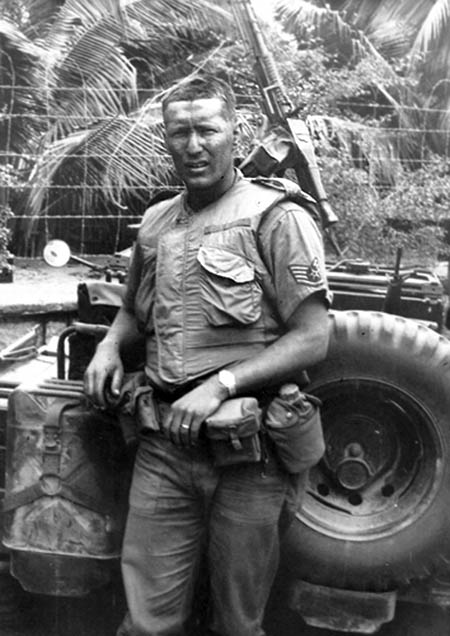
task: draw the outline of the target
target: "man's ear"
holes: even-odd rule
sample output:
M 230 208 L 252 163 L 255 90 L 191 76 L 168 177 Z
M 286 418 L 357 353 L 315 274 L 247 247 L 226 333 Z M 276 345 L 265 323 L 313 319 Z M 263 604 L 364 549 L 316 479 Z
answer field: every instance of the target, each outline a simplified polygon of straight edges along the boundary
M 168 142 L 166 125 L 166 121 L 164 115 L 164 111 L 161 107 L 162 128 L 162 137 L 166 150 L 168 147 Z
M 164 145 L 167 151 L 169 152 L 169 141 L 166 129 L 165 130 L 165 126 L 163 129 L 162 138 Z
M 237 120 L 234 122 L 233 131 L 232 149 L 233 155 L 237 156 L 236 155 L 239 147 L 239 140 L 241 129 L 241 127 Z

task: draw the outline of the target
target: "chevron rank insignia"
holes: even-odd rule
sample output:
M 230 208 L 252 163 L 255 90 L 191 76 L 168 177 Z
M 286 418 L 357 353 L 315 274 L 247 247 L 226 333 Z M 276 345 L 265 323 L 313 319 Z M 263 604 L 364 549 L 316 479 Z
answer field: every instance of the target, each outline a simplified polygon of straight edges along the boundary
M 319 260 L 316 256 L 309 265 L 301 265 L 293 264 L 289 266 L 289 270 L 297 283 L 312 286 L 319 286 L 323 284 L 323 277 L 320 268 Z

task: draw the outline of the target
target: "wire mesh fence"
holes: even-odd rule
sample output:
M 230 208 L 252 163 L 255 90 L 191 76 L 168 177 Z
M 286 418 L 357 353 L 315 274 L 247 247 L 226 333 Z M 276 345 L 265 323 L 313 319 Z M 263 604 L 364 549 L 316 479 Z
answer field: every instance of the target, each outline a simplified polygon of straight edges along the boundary
M 142 114 L 99 116 L 95 121 L 86 103 L 86 115 L 55 112 L 50 102 L 42 103 L 43 90 L 39 89 L 39 98 L 30 94 L 30 87 L 0 83 L 0 95 L 27 95 L 37 106 L 34 112 L 16 113 L 13 103 L 5 105 L 0 115 L 0 203 L 9 205 L 14 213 L 7 223 L 11 231 L 11 249 L 17 255 L 38 256 L 49 239 L 59 238 L 68 242 L 73 252 L 87 254 L 110 253 L 127 247 L 132 240 L 136 227 L 149 204 L 170 192 L 178 192 L 181 186 L 169 168 L 170 159 L 163 146 L 162 135 L 154 150 L 139 146 L 133 135 L 137 127 L 145 124 Z M 106 129 L 120 128 L 120 143 L 113 147 L 98 141 Z M 26 151 L 16 149 L 14 142 L 18 131 L 33 134 L 35 138 Z M 139 102 L 151 104 L 160 91 L 146 90 L 139 93 Z M 68 87 L 62 90 L 69 92 L 94 94 L 100 90 L 89 87 L 82 91 Z M 123 171 L 129 165 L 138 176 L 133 179 L 124 178 Z M 255 110 L 255 104 L 244 106 L 248 113 Z M 155 126 L 155 116 L 151 114 L 149 125 Z M 156 119 L 160 120 L 160 109 L 155 107 Z M 237 96 L 244 103 L 244 96 Z
M 99 135 L 108 127 L 130 124 L 121 116 L 102 116 L 93 122 L 91 109 L 84 119 L 80 114 L 54 112 L 50 101 L 41 103 L 45 91 L 40 90 L 40 106 L 34 111 L 17 113 L 11 105 L 5 104 L 0 116 L 0 132 L 3 137 L 0 153 L 0 205 L 9 205 L 14 213 L 7 223 L 11 231 L 11 249 L 16 255 L 38 256 L 47 242 L 54 237 L 65 240 L 75 254 L 100 254 L 116 252 L 129 246 L 144 212 L 151 202 L 179 189 L 180 185 L 170 176 L 165 182 L 153 173 L 161 173 L 161 163 L 170 164 L 169 158 L 159 146 L 153 154 L 130 140 L 125 128 L 124 139 L 128 140 L 112 149 L 97 143 Z M 429 152 L 429 137 L 439 138 L 440 160 L 447 165 L 450 154 L 450 134 L 448 128 L 431 123 L 443 120 L 441 111 L 432 108 L 422 109 L 416 125 L 408 128 L 393 125 L 394 110 L 392 106 L 366 102 L 363 112 L 383 115 L 388 123 L 384 127 L 378 123 L 376 139 L 389 138 L 390 142 L 380 146 L 376 162 L 367 162 L 367 151 L 353 154 L 353 165 L 365 171 L 367 191 L 376 191 L 381 196 L 388 191 L 391 198 L 397 196 L 400 223 L 410 223 L 410 214 L 402 221 L 401 208 L 411 206 L 405 184 L 387 183 L 373 167 L 374 163 L 389 162 L 388 152 L 395 151 L 397 165 L 410 171 L 419 167 L 432 172 L 437 157 Z M 327 127 L 329 158 L 327 152 L 319 149 L 322 178 L 333 194 L 333 171 L 335 167 L 337 137 L 329 134 L 334 122 L 324 117 L 312 116 L 310 129 L 316 144 L 320 146 L 323 130 Z M 236 155 L 240 155 L 251 147 L 251 133 L 256 131 L 256 122 L 260 114 L 259 105 L 244 94 L 237 94 L 242 121 L 252 121 L 244 132 Z M 445 168 L 441 168 L 443 180 L 447 182 L 449 191 L 436 192 L 425 225 L 440 227 L 447 222 L 450 188 L 450 182 Z M 18 130 L 39 132 L 33 150 L 24 152 L 16 148 L 13 141 Z M 117 165 L 140 165 L 139 180 L 119 181 Z M 0 94 L 29 95 L 30 101 L 39 102 L 26 86 L 0 84 Z M 58 148 L 55 144 L 55 129 L 64 140 L 63 131 L 70 131 L 71 144 L 60 146 L 61 157 L 55 154 L 53 164 L 48 157 L 49 149 Z M 360 228 L 370 223 L 370 217 L 363 217 L 368 202 L 361 200 Z M 341 110 L 355 111 L 361 104 L 349 101 L 340 103 Z M 410 144 L 412 138 L 417 148 L 413 156 L 402 155 L 402 149 Z M 345 217 L 350 206 L 340 190 L 337 195 Z M 139 97 L 152 101 L 157 91 L 147 91 Z M 426 177 L 419 197 L 434 196 L 427 192 Z M 39 190 L 39 205 L 29 203 Z M 85 135 L 88 130 L 98 131 L 86 141 Z M 98 174 L 108 175 L 99 183 Z M 123 95 L 115 95 L 116 99 L 125 99 Z M 61 91 L 79 90 L 68 87 Z M 360 226 L 353 224 L 352 233 Z

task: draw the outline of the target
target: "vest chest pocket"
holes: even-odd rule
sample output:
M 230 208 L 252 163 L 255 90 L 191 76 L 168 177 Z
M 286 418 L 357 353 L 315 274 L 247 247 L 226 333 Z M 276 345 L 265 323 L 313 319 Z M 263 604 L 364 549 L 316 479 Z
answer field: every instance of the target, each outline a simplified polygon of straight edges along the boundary
M 197 259 L 201 266 L 200 285 L 202 310 L 209 324 L 216 326 L 228 325 L 237 323 L 245 325 L 254 323 L 261 317 L 261 301 L 262 291 L 258 282 L 255 278 L 255 266 L 245 258 L 222 247 L 203 246 L 198 250 Z

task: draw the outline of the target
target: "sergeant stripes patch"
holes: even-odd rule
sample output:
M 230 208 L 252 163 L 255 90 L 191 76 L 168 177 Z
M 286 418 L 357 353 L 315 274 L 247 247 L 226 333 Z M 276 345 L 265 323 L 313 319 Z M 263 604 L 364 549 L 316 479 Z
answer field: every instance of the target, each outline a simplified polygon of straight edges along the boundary
M 319 260 L 316 256 L 309 265 L 292 264 L 287 267 L 297 283 L 312 286 L 320 286 L 323 282 L 323 277 L 320 269 Z

